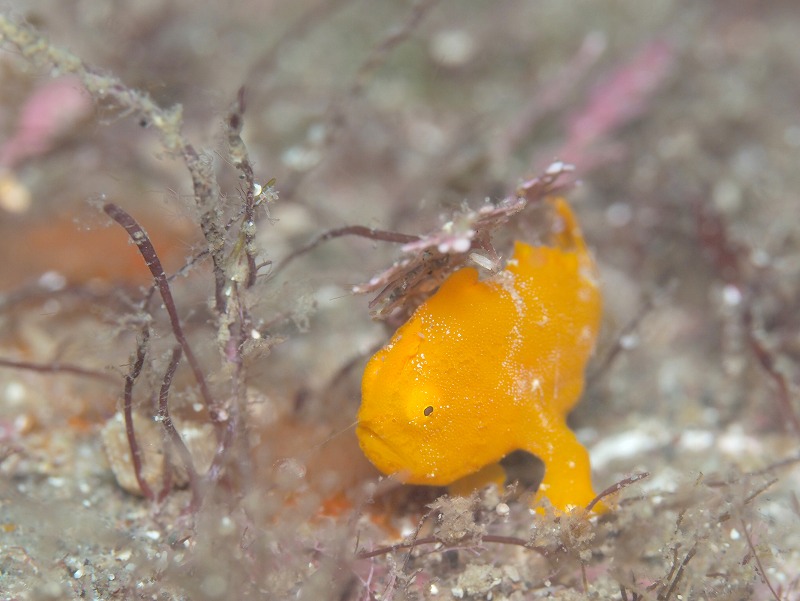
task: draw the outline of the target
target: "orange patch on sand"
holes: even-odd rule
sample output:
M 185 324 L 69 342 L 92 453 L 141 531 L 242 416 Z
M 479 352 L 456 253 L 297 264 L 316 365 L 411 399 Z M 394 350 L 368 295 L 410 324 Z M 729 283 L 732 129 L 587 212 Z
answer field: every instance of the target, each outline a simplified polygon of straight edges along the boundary
M 8 216 L 0 221 L 0 254 L 4 259 L 4 266 L 0 273 L 0 289 L 8 290 L 30 282 L 46 271 L 54 271 L 64 276 L 70 285 L 97 279 L 117 283 L 140 285 L 148 284 L 151 278 L 149 271 L 135 246 L 131 244 L 127 233 L 116 224 L 105 227 L 101 225 L 84 230 L 79 229 L 72 215 L 50 215 L 33 219 L 27 216 Z M 186 258 L 190 244 L 196 237 L 195 229 L 187 221 L 134 209 L 129 210 L 148 233 L 167 272 L 180 266 Z
M 320 506 L 319 515 L 326 517 L 338 517 L 353 508 L 353 504 L 343 491 L 339 491 L 330 497 L 324 500 Z
M 70 428 L 80 433 L 86 433 L 92 430 L 96 423 L 82 416 L 76 415 L 68 418 L 67 422 Z

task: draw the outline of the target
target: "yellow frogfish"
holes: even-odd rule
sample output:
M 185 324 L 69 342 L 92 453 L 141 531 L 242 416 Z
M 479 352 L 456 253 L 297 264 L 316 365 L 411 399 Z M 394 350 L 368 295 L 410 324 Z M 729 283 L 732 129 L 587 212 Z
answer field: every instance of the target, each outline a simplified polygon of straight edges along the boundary
M 513 451 L 527 451 L 542 460 L 546 470 L 536 498 L 546 497 L 557 510 L 566 511 L 588 505 L 596 496 L 592 486 L 588 453 L 568 427 L 565 419 L 583 392 L 585 366 L 594 349 L 601 321 L 602 301 L 595 263 L 585 243 L 575 217 L 565 199 L 552 198 L 547 201 L 554 209 L 557 223 L 550 245 L 532 246 L 518 240 L 504 270 L 482 281 L 476 268 L 467 267 L 453 273 L 369 361 L 362 380 L 362 401 L 358 415 L 357 436 L 365 456 L 381 471 L 410 484 L 449 485 L 456 490 L 502 481 L 504 472 L 498 463 Z M 598 503 L 595 512 L 606 508 Z

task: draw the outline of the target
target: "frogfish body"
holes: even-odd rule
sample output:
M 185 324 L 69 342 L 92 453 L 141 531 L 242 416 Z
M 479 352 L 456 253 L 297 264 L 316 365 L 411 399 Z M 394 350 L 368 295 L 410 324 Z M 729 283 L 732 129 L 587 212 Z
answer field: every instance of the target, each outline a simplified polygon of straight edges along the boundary
M 565 511 L 586 505 L 596 497 L 592 487 L 588 453 L 566 424 L 566 417 L 583 391 L 585 365 L 593 351 L 600 326 L 602 303 L 595 264 L 568 203 L 560 198 L 550 200 L 561 225 L 550 246 L 533 246 L 518 241 L 504 271 L 481 281 L 476 269 L 469 267 L 455 271 L 368 362 L 362 381 L 362 401 L 358 416 L 357 435 L 364 454 L 380 470 L 408 483 L 434 485 L 482 484 L 484 479 L 496 480 L 501 458 L 520 449 L 541 458 L 546 470 L 538 495 L 546 497 L 555 508 Z

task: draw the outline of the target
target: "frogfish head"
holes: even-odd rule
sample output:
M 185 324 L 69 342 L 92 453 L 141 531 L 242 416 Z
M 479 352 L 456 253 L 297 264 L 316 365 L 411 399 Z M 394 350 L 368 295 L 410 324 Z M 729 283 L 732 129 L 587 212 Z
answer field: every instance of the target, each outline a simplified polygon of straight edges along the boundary
M 499 461 L 508 451 L 497 437 L 503 434 L 495 431 L 497 424 L 494 415 L 486 414 L 487 403 L 476 403 L 464 396 L 463 387 L 443 386 L 441 381 L 404 377 L 403 368 L 393 371 L 376 356 L 367 367 L 362 387 L 362 399 L 356 431 L 360 446 L 368 459 L 382 472 L 406 483 L 436 485 L 447 485 L 478 470 L 489 463 Z M 390 374 L 394 374 L 390 383 L 380 382 Z

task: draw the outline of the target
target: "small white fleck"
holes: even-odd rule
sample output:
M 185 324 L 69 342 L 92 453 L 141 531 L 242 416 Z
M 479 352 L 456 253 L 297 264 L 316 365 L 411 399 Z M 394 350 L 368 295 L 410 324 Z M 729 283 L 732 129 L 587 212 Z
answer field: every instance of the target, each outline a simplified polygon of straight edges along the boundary
M 495 262 L 489 258 L 479 253 L 474 252 L 469 254 L 469 259 L 480 267 L 489 271 L 497 271 L 497 266 Z
M 594 446 L 591 452 L 593 467 L 603 466 L 619 459 L 628 458 L 648 453 L 666 442 L 668 434 L 663 431 L 659 433 L 640 430 L 628 430 L 605 438 Z
M 631 334 L 626 334 L 620 337 L 619 340 L 620 347 L 625 350 L 630 350 L 638 347 L 639 343 L 639 336 L 635 333 L 629 333 Z
M 722 297 L 725 304 L 729 306 L 737 306 L 741 303 L 742 299 L 742 294 L 740 290 L 736 285 L 729 284 L 724 287 L 722 293 Z
M 510 512 L 510 510 L 509 506 L 505 503 L 500 503 L 496 506 L 495 510 L 498 515 L 502 517 L 508 516 Z
M 436 584 L 431 584 L 429 588 L 429 591 L 431 595 L 438 595 L 439 591 L 439 590 Z
M 463 588 L 459 587 L 452 587 L 451 592 L 452 596 L 457 599 L 460 599 L 464 597 L 464 592 Z
M 730 532 L 730 538 L 733 540 L 739 540 L 741 536 L 737 529 L 733 528 Z
M 252 339 L 257 340 L 261 339 L 261 333 L 256 329 L 252 329 L 250 334 Z
M 61 290 L 66 286 L 67 280 L 61 273 L 54 271 L 47 271 L 39 277 L 38 282 L 39 286 L 49 291 L 57 291 Z
M 77 569 L 73 574 L 73 577 L 77 579 L 81 578 L 83 576 L 83 572 L 81 569 Z
M 430 46 L 430 52 L 434 60 L 445 67 L 459 67 L 464 65 L 470 61 L 476 55 L 478 48 L 474 37 L 464 30 L 451 29 L 439 32 L 433 36 Z
M 713 432 L 707 430 L 694 429 L 690 430 L 686 430 L 681 434 L 680 443 L 681 447 L 694 452 L 701 452 L 711 447 L 714 442 L 714 436 Z
M 126 549 L 121 551 L 116 554 L 116 560 L 124 562 L 124 561 L 128 561 L 132 555 L 132 551 L 128 549 Z
M 26 394 L 25 386 L 19 382 L 13 381 L 15 382 L 10 382 L 5 386 L 4 395 L 6 402 L 10 404 L 18 404 L 25 400 Z
M 740 185 L 732 179 L 722 179 L 715 184 L 712 191 L 712 200 L 715 207 L 722 212 L 730 214 L 739 210 L 742 204 L 742 191 Z
M 734 425 L 725 432 L 720 435 L 717 440 L 717 447 L 726 455 L 741 457 L 744 453 L 756 455 L 764 452 L 763 446 L 759 439 L 745 433 L 741 427 Z
M 464 238 L 459 238 L 452 242 L 452 248 L 454 252 L 458 253 L 462 253 L 467 252 L 470 248 L 471 244 L 471 240 L 466 237 L 462 237 Z
M 218 534 L 228 536 L 234 533 L 236 529 L 234 521 L 228 516 L 223 516 L 220 520 Z
M 316 165 L 321 160 L 321 154 L 315 149 L 307 148 L 298 145 L 287 149 L 282 155 L 281 159 L 284 165 L 300 172 L 307 171 Z
M 154 540 L 159 540 L 161 536 L 160 532 L 159 532 L 155 530 L 150 530 L 145 532 L 145 536 L 150 539 L 156 541 Z

